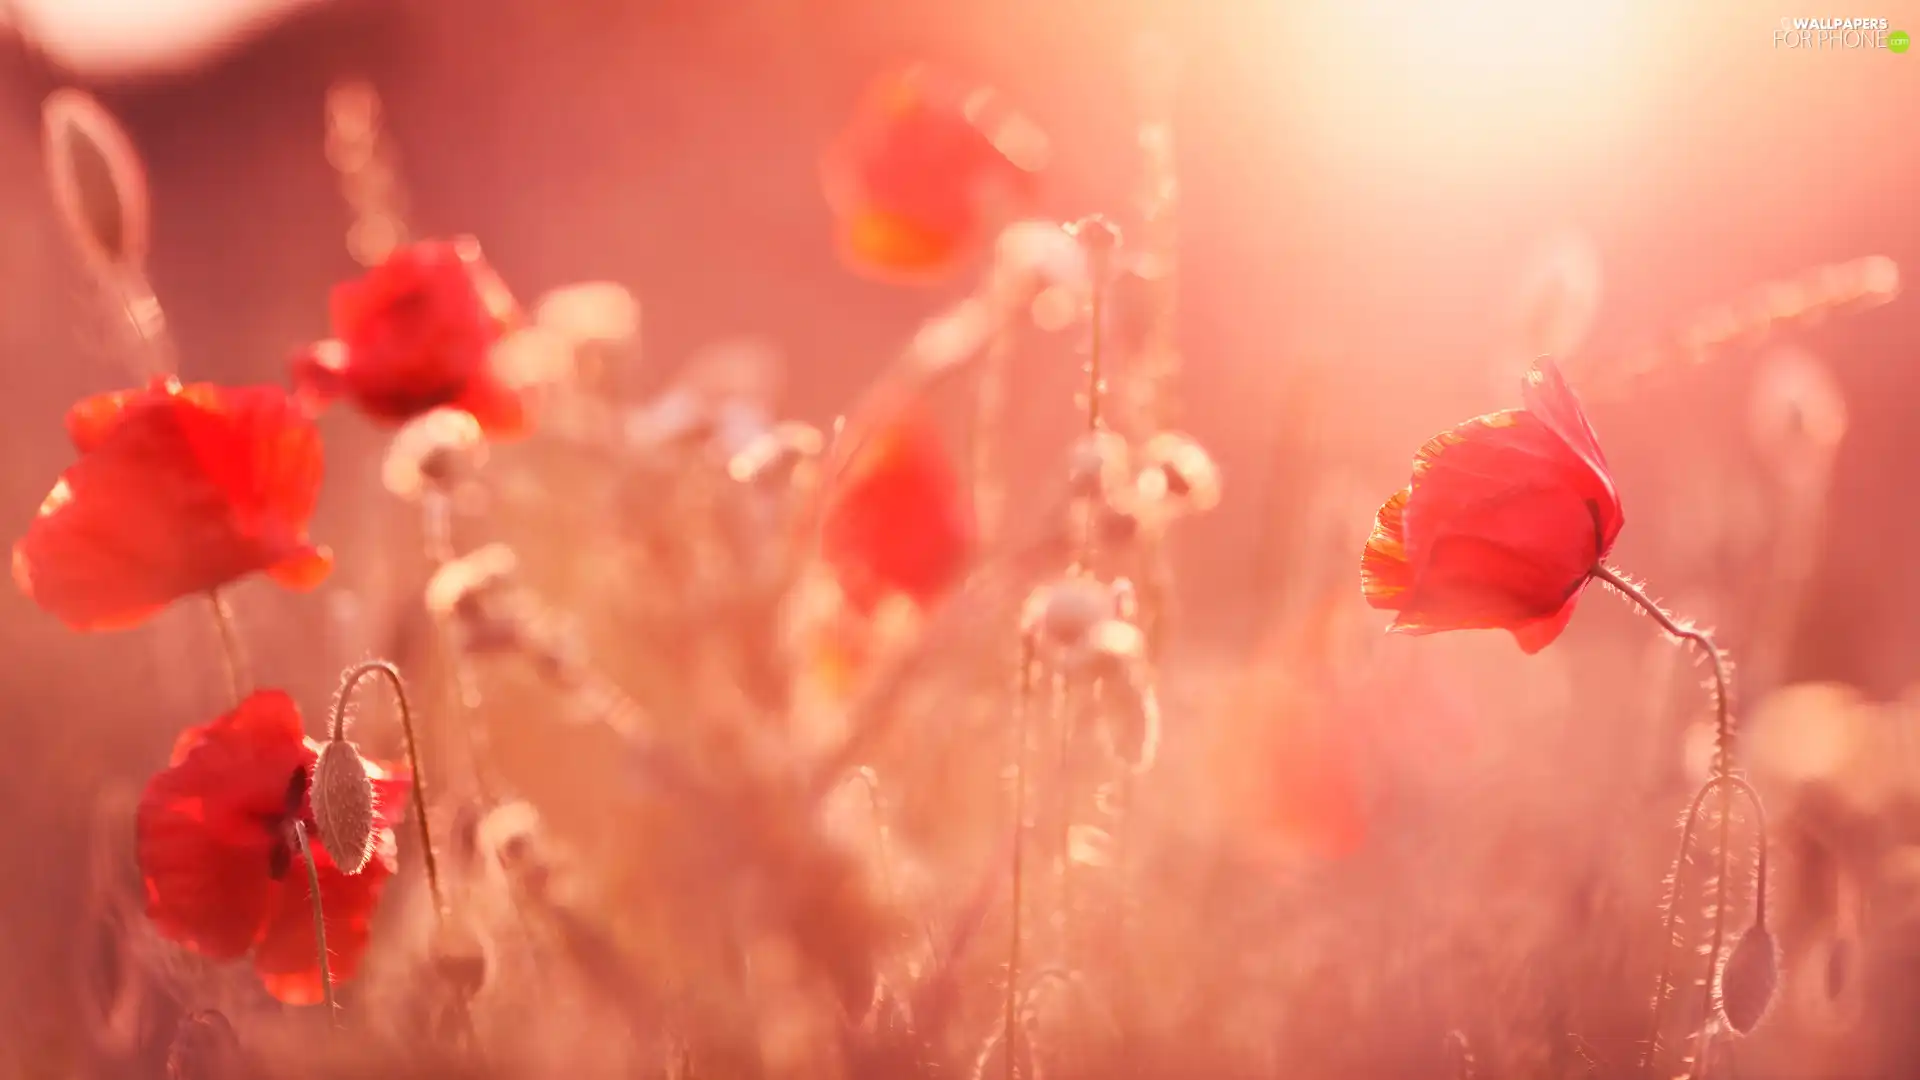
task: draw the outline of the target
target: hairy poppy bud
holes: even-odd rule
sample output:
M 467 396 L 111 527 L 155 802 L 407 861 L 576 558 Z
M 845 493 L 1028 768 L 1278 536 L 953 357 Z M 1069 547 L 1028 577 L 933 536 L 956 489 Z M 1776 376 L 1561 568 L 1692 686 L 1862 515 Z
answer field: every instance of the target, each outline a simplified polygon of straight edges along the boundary
M 428 490 L 443 490 L 472 475 L 485 462 L 487 451 L 483 433 L 477 420 L 467 412 L 452 408 L 439 408 L 406 423 L 395 435 L 383 460 L 382 473 L 383 484 L 389 492 L 404 499 L 417 499 Z
M 1764 924 L 1756 924 L 1741 938 L 1720 968 L 1715 996 L 1722 1018 L 1734 1032 L 1745 1035 L 1756 1028 L 1775 996 L 1779 979 L 1775 942 Z
M 1136 485 L 1139 494 L 1145 501 L 1189 513 L 1205 512 L 1217 506 L 1221 497 L 1221 484 L 1217 466 L 1203 447 L 1193 439 L 1181 433 L 1162 432 L 1149 439 L 1142 449 L 1141 456 L 1145 464 Z
M 45 159 L 55 200 L 72 240 L 88 260 L 98 266 L 136 268 L 145 260 L 150 235 L 146 178 L 139 158 L 122 127 L 94 98 L 78 90 L 62 89 L 49 96 L 43 106 L 43 132 Z
M 374 790 L 364 762 L 355 746 L 346 740 L 336 739 L 324 744 L 315 764 L 310 799 L 320 841 L 339 869 L 350 876 L 359 873 L 371 858 L 374 847 Z
M 232 1024 L 224 1014 L 215 1009 L 202 1009 L 189 1014 L 178 1023 L 167 1055 L 166 1080 L 238 1080 L 252 1071 Z

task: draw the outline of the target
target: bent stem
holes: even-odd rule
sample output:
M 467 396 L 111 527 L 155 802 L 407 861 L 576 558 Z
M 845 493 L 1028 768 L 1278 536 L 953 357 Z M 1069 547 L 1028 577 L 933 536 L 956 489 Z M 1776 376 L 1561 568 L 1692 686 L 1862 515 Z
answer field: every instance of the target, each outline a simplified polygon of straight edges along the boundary
M 1767 863 L 1765 821 L 1758 794 L 1732 771 L 1734 751 L 1729 679 L 1725 658 L 1708 633 L 1676 618 L 1633 583 L 1607 565 L 1597 564 L 1592 574 L 1654 619 L 1671 636 L 1686 641 L 1707 658 L 1712 669 L 1715 716 L 1715 749 L 1708 778 L 1689 807 L 1673 869 L 1673 889 L 1664 924 L 1670 950 L 1684 888 L 1681 875 L 1690 858 L 1695 826 L 1708 795 L 1719 792 L 1714 901 L 1703 988 L 1704 995 L 1703 1025 L 1711 1022 L 1716 1006 L 1718 973 L 1726 940 L 1726 921 L 1731 855 L 1729 847 L 1734 793 L 1745 793 L 1756 813 L 1756 925 L 1764 924 Z M 1670 960 L 1663 960 L 1647 1039 L 1642 1050 L 1641 1069 L 1649 1068 L 1657 1050 L 1666 1001 L 1674 987 Z
M 316 953 L 324 1003 L 328 1011 L 330 1025 L 335 1028 L 341 1027 L 341 1016 L 330 968 L 329 955 L 326 939 L 324 910 L 318 873 L 304 823 L 296 818 L 292 824 L 296 844 L 307 871 L 316 941 Z
M 1006 1080 L 1016 1080 L 1019 1014 L 1019 984 L 1023 939 L 1024 870 L 1023 866 L 1026 829 L 1026 796 L 1029 704 L 1034 690 L 1036 659 L 1035 642 L 1031 634 L 1022 634 L 1013 717 L 1015 747 L 1013 781 L 1014 787 L 1014 835 L 1011 857 L 1011 925 L 1005 994 L 1002 1038 Z
M 423 862 L 436 917 L 443 921 L 447 913 L 429 819 L 428 792 L 421 763 L 409 695 L 398 669 L 391 662 L 374 660 L 355 665 L 343 675 L 340 690 L 335 699 L 329 730 L 332 740 L 344 739 L 348 707 L 355 689 L 362 679 L 376 674 L 385 678 L 393 690 L 399 705 L 401 726 L 405 745 L 414 809 L 423 855 Z
M 217 589 L 209 591 L 210 609 L 220 642 L 230 696 L 236 706 L 246 697 L 251 683 L 247 658 L 239 638 L 233 613 L 224 596 Z

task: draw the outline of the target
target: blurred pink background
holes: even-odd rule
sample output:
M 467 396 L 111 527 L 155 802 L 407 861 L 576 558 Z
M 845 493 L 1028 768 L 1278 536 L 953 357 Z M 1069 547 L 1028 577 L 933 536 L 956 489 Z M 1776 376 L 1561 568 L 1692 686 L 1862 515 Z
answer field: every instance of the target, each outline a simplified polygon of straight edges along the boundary
M 1591 352 L 1628 347 L 1745 288 L 1820 263 L 1879 253 L 1920 269 L 1919 55 L 1775 50 L 1778 11 L 1744 2 L 1620 3 L 1566 31 L 1518 6 L 1467 31 L 1380 3 L 1283 5 L 1241 0 L 656 0 L 652 2 L 337 0 L 296 15 L 209 66 L 156 80 L 99 87 L 147 157 L 156 213 L 152 270 L 192 378 L 279 381 L 292 348 L 325 332 L 327 286 L 355 271 L 341 241 L 348 218 L 321 150 L 321 98 L 333 79 L 363 75 L 381 90 L 420 233 L 473 232 L 522 295 L 593 277 L 626 282 L 642 300 L 651 376 L 719 337 L 762 333 L 788 351 L 790 413 L 825 422 L 947 295 L 864 283 L 836 263 L 815 178 L 815 154 L 874 70 L 920 56 L 1000 84 L 1054 136 L 1049 211 L 1065 217 L 1127 204 L 1133 159 L 1127 56 L 1141 30 L 1169 34 L 1188 55 L 1180 112 L 1186 424 L 1217 452 L 1230 492 L 1224 510 L 1183 537 L 1185 621 L 1192 641 L 1233 649 L 1252 631 L 1263 600 L 1244 585 L 1304 502 L 1315 470 L 1338 464 L 1383 494 L 1402 482 L 1411 450 L 1449 422 L 1514 403 L 1489 388 L 1500 311 L 1538 240 L 1568 226 L 1592 236 L 1606 276 Z M 27 827 L 0 830 L 9 926 L 0 938 L 0 1009 L 41 999 L 75 895 L 87 797 L 110 777 L 137 778 L 162 755 L 176 718 L 146 726 L 153 650 L 140 634 L 74 637 L 8 589 L 0 594 L 0 704 L 10 745 L 0 756 L 0 803 Z M 1890 696 L 1911 681 L 1920 579 L 1903 541 L 1920 523 L 1905 471 L 1920 449 L 1912 298 L 1793 337 L 1835 369 L 1853 411 L 1813 598 L 1788 675 L 1845 679 Z M 12 375 L 0 451 L 0 520 L 17 536 L 69 454 L 58 421 L 72 399 L 125 381 L 100 312 L 56 228 L 37 160 L 39 100 L 67 79 L 12 41 L 0 41 L 0 348 Z M 1668 583 L 1663 527 L 1688 457 L 1741 454 L 1753 357 L 1739 352 L 1591 408 L 1627 498 L 1621 565 Z M 330 419 L 332 481 L 315 532 L 353 563 L 374 443 L 351 417 Z M 334 680 L 331 668 L 259 644 L 263 674 L 317 698 Z M 295 628 L 320 625 L 317 603 L 259 596 Z M 1920 28 L 1920 5 L 1905 0 L 1867 12 Z

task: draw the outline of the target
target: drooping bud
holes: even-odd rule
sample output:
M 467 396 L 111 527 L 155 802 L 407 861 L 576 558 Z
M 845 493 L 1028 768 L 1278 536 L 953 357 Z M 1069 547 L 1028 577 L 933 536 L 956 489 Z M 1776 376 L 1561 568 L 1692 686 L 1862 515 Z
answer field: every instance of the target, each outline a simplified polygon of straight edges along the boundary
M 319 839 L 336 866 L 347 875 L 358 874 L 371 859 L 374 849 L 374 790 L 364 761 L 354 744 L 342 738 L 324 744 L 315 766 L 310 798 Z
M 1771 934 L 1763 924 L 1756 924 L 1740 939 L 1719 970 L 1715 998 L 1722 1018 L 1729 1028 L 1742 1035 L 1752 1032 L 1763 1018 L 1777 991 L 1779 980 L 1777 950 Z

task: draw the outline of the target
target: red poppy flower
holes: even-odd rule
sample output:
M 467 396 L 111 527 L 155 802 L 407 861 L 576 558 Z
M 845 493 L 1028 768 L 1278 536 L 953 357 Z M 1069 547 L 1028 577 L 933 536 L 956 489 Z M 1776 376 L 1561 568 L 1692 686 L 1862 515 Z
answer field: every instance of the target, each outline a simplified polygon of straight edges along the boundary
M 512 297 L 470 238 L 457 241 L 424 241 L 400 247 L 359 279 L 335 286 L 330 299 L 333 340 L 311 346 L 294 359 L 293 380 L 302 400 L 317 408 L 345 396 L 377 423 L 395 427 L 442 406 L 469 412 L 492 438 L 509 438 L 524 432 L 529 418 L 520 394 L 498 377 L 489 364 L 490 348 L 519 316 Z
M 823 180 L 843 258 L 859 272 L 908 283 L 937 280 L 956 267 L 982 240 L 999 208 L 1031 198 L 1034 188 L 1033 163 L 1045 143 L 1034 126 L 1006 108 L 992 91 L 959 83 L 917 66 L 887 73 L 871 85 L 848 127 L 828 149 L 822 161 Z
M 252 952 L 256 971 L 273 997 L 290 1004 L 313 1004 L 322 1000 L 308 876 L 291 838 L 293 821 L 305 822 L 320 886 L 330 973 L 336 983 L 353 977 L 368 944 L 372 914 L 395 863 L 393 825 L 404 812 L 407 782 L 372 762 L 367 765 L 375 787 L 375 856 L 353 877 L 337 868 L 318 837 L 307 792 L 319 745 L 305 737 L 298 707 L 284 691 L 258 691 L 212 723 L 184 731 L 175 744 L 169 765 L 148 782 L 136 813 L 136 844 L 149 918 L 165 937 L 207 957 L 226 961 Z
M 903 594 L 925 606 L 938 600 L 965 576 L 973 554 L 975 534 L 970 498 L 960 472 L 930 417 L 910 407 L 870 434 L 834 481 L 821 514 L 821 554 L 853 608 L 868 613 L 889 593 Z
M 307 524 L 315 508 L 323 470 L 322 444 L 317 429 L 281 388 L 235 388 L 161 381 L 146 389 L 99 395 L 76 404 L 67 417 L 68 433 L 82 457 L 63 473 L 13 552 L 13 577 L 23 592 L 76 630 L 110 630 L 135 626 L 180 597 L 212 590 L 260 571 L 289 587 L 306 590 L 325 579 L 332 557 L 307 541 Z
M 1524 652 L 1537 653 L 1563 632 L 1579 595 L 1625 524 L 1620 500 L 1595 436 L 1571 390 L 1552 362 L 1542 359 L 1523 380 L 1523 408 L 1479 417 L 1430 441 L 1416 456 L 1411 485 L 1388 500 L 1379 512 L 1361 561 L 1362 592 L 1370 606 L 1396 612 L 1393 631 L 1421 634 L 1460 629 L 1511 630 Z

